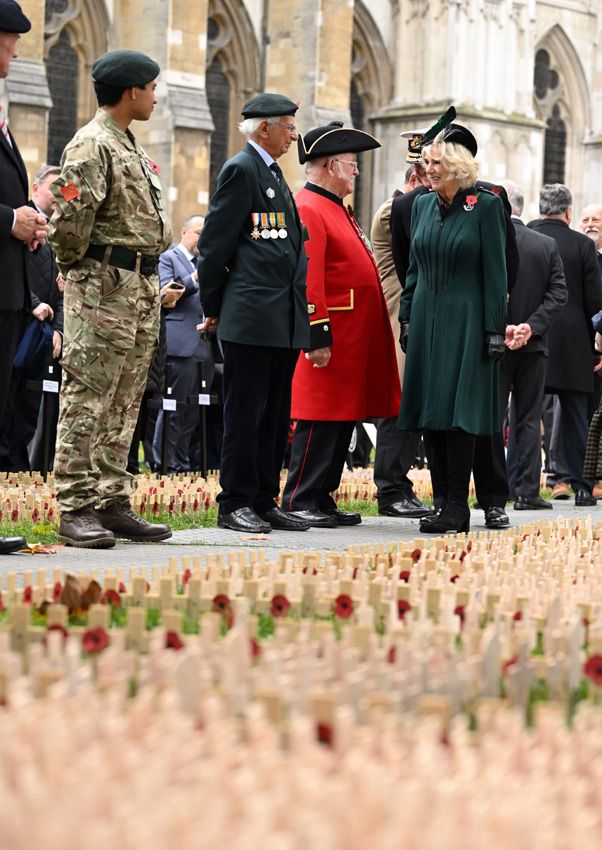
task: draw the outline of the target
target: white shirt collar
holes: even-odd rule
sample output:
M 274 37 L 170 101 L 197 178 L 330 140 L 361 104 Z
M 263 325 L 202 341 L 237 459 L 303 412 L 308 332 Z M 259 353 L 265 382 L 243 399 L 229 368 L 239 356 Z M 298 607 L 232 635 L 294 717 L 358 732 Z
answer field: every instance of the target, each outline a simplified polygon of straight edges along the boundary
M 196 262 L 196 259 L 194 255 L 181 243 L 179 243 L 177 247 L 186 257 L 190 262 Z
M 275 161 L 272 156 L 268 153 L 259 145 L 253 140 L 249 138 L 248 143 L 258 152 L 263 160 L 269 168 Z

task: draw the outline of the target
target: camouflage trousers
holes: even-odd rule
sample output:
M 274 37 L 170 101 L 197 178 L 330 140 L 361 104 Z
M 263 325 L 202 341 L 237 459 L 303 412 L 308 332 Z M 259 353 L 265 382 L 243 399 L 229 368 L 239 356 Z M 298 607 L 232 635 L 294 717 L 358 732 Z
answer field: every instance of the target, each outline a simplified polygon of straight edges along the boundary
M 126 471 L 127 459 L 151 360 L 156 346 L 159 330 L 159 282 L 157 276 L 147 277 L 111 266 L 103 268 L 94 260 L 84 260 L 67 274 L 64 293 L 64 329 L 63 380 L 54 473 L 60 511 L 71 511 L 91 505 L 104 509 L 109 503 L 130 496 L 135 487 L 134 477 Z

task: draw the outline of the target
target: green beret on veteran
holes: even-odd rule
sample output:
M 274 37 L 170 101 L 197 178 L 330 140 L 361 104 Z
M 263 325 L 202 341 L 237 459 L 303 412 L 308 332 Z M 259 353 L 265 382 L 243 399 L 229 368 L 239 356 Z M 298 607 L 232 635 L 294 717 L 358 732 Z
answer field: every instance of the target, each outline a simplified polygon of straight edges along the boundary
M 241 111 L 242 116 L 246 119 L 251 118 L 266 118 L 290 115 L 295 115 L 299 105 L 285 96 L 274 93 L 265 92 L 257 95 L 245 103 Z
M 345 128 L 341 121 L 334 121 L 326 125 L 312 129 L 305 134 L 299 134 L 298 143 L 298 150 L 299 160 L 302 165 L 309 160 L 327 156 L 333 156 L 343 153 L 357 153 L 381 147 L 381 143 L 369 133 L 351 128 Z
M 30 32 L 31 27 L 31 22 L 23 12 L 20 5 L 14 0 L 0 0 L 0 33 L 19 34 Z
M 136 86 L 144 86 L 158 77 L 160 72 L 160 67 L 158 63 L 142 52 L 125 49 L 118 49 L 107 53 L 97 59 L 92 68 L 92 78 L 97 82 L 109 86 L 126 89 Z

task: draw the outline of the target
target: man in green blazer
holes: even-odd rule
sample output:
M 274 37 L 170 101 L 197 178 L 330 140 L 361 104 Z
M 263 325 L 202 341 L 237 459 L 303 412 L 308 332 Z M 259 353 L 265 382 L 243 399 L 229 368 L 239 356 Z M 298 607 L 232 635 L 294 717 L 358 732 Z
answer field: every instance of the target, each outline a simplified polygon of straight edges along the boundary
M 305 283 L 307 262 L 303 244 L 303 231 L 296 206 L 277 161 L 298 137 L 294 121 L 298 105 L 280 94 L 262 93 L 244 104 L 239 130 L 249 139 L 243 150 L 226 162 L 221 170 L 199 242 L 198 275 L 204 319 L 198 330 L 218 333 L 224 352 L 224 432 L 221 465 L 218 526 L 244 532 L 270 532 L 272 528 L 307 531 L 308 524 L 278 509 L 279 477 L 287 441 L 292 377 L 300 349 L 309 346 L 309 322 Z

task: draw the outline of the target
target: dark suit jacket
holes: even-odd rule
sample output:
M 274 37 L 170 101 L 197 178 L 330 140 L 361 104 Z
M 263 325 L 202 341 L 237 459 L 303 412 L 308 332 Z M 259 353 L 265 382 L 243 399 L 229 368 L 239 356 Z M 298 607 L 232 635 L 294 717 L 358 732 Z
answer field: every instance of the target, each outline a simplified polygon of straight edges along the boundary
M 564 269 L 569 300 L 553 321 L 549 329 L 549 356 L 546 380 L 547 391 L 568 390 L 591 393 L 594 387 L 594 360 L 592 316 L 602 308 L 602 282 L 597 262 L 594 244 L 590 238 L 573 230 L 564 222 L 558 219 L 546 218 L 529 222 L 528 227 L 539 233 L 552 237 L 556 240 Z
M 430 190 L 421 185 L 409 193 L 395 197 L 392 205 L 390 223 L 392 238 L 392 252 L 397 274 L 403 290 L 409 266 L 412 209 L 415 199 Z M 508 292 L 512 291 L 518 271 L 519 260 L 514 229 L 511 224 L 511 208 L 505 190 L 495 184 L 478 180 L 475 187 L 490 190 L 495 187 L 496 192 L 501 198 L 504 204 L 504 211 L 506 227 L 506 243 L 505 248 Z
M 291 211 L 279 183 L 256 150 L 249 144 L 226 163 L 221 170 L 199 242 L 198 270 L 202 305 L 205 316 L 219 317 L 218 334 L 220 339 L 239 343 L 284 348 L 307 348 L 309 344 L 309 322 L 305 283 L 307 262 L 302 239 L 302 229 L 297 210 Z M 253 238 L 253 214 L 284 213 L 288 234 L 286 238 Z
M 32 308 L 36 307 L 42 302 L 50 305 L 54 313 L 54 318 L 50 323 L 53 329 L 63 333 L 63 294 L 59 289 L 56 282 L 58 270 L 54 254 L 50 245 L 46 242 L 33 253 L 28 252 L 27 257 L 31 295 Z
M 517 278 L 508 305 L 507 320 L 509 324 L 518 324 L 526 322 L 532 327 L 533 335 L 523 350 L 527 352 L 541 352 L 548 356 L 547 330 L 552 320 L 567 301 L 568 297 L 562 261 L 555 241 L 526 227 L 520 219 L 513 218 L 520 261 Z
M 187 258 L 177 246 L 161 254 L 159 261 L 159 273 L 161 288 L 175 278 L 185 286 L 185 290 L 173 309 L 164 310 L 166 323 L 167 355 L 173 357 L 192 357 L 198 360 L 210 358 L 211 351 L 209 343 L 201 339 L 200 335 L 195 326 L 202 321 L 203 317 L 198 289 L 192 277 L 193 268 Z
M 30 308 L 30 299 L 26 258 L 27 249 L 22 242 L 11 235 L 15 209 L 28 203 L 28 175 L 14 139 L 12 149 L 2 133 L 0 133 L 0 310 L 21 310 Z

